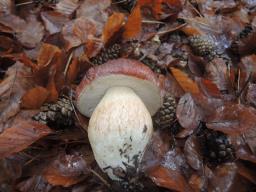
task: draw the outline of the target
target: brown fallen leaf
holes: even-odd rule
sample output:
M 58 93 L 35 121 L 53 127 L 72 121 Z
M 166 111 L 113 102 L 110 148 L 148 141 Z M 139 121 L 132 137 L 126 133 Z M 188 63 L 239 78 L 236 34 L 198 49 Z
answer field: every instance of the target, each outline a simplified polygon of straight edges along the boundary
M 23 95 L 22 100 L 21 107 L 25 108 L 26 109 L 38 109 L 46 100 L 49 94 L 48 90 L 42 87 L 38 86 L 36 87 L 31 89 L 26 93 Z
M 194 81 L 189 78 L 187 74 L 176 68 L 171 67 L 170 69 L 173 75 L 179 84 L 183 89 L 186 92 L 188 92 L 192 94 L 198 94 L 200 91 L 197 84 Z
M 62 152 L 51 162 L 49 164 L 45 169 L 43 175 L 43 176 L 51 185 L 58 186 L 68 187 L 77 183 L 82 180 L 90 174 L 90 164 L 91 162 L 85 160 L 82 155 L 76 154 L 66 154 Z
M 244 133 L 250 129 L 252 129 L 256 127 L 256 111 L 255 109 L 251 107 L 247 107 L 241 104 L 227 104 L 223 106 L 218 108 L 217 109 L 215 113 L 208 117 L 207 122 L 207 127 L 211 129 L 218 130 L 230 135 L 235 135 Z
M 178 106 L 177 104 L 176 115 L 178 120 L 181 126 L 187 129 L 193 130 L 193 129 L 197 128 L 200 122 L 203 118 L 203 113 L 199 107 L 196 103 L 191 95 L 192 94 L 186 93 L 188 94 L 183 95 L 179 101 Z
M 73 21 L 68 22 L 63 28 L 62 31 L 63 37 L 65 41 L 65 46 L 66 50 L 70 50 L 71 48 L 79 46 L 82 44 L 86 43 L 88 40 L 88 39 L 93 38 L 96 33 L 96 29 L 95 22 L 85 17 L 82 17 L 78 18 Z
M 30 16 L 28 19 L 28 20 L 22 31 L 17 33 L 17 39 L 21 42 L 23 46 L 30 48 L 33 48 L 40 43 L 44 35 L 44 28 L 42 24 L 37 20 L 35 16 Z
M 108 20 L 104 27 L 102 35 L 103 43 L 105 44 L 112 38 L 115 33 L 119 31 L 123 25 L 124 19 L 125 17 L 123 13 L 118 13 L 114 12 L 108 19 Z
M 83 17 L 90 20 L 94 22 L 95 28 L 96 36 L 100 36 L 101 35 L 105 24 L 108 18 L 108 14 L 107 9 L 111 4 L 111 0 L 87 0 L 82 3 L 77 11 L 77 18 L 79 18 Z
M 57 12 L 52 11 L 49 11 L 45 12 L 41 12 L 41 17 L 44 23 L 45 27 L 45 28 L 49 33 L 50 34 L 54 34 L 60 32 L 62 28 L 69 20 L 69 18 L 67 16 Z
M 127 22 L 124 27 L 123 39 L 128 40 L 133 38 L 137 38 L 140 32 L 141 32 L 142 24 L 142 18 L 141 13 L 140 6 L 141 5 L 137 4 L 134 9 L 133 9 L 131 14 L 129 16 Z
M 58 12 L 65 15 L 69 16 L 76 10 L 79 5 L 79 0 L 64 0 L 60 1 L 56 4 L 55 9 Z
M 46 125 L 38 123 L 39 122 L 21 120 L 17 123 L 11 127 L 6 129 L 3 133 L 0 134 L 0 144 L 1 148 L 0 149 L 0 159 L 7 157 L 13 154 L 21 151 L 39 139 L 51 133 L 52 132 Z
M 12 66 L 10 67 L 6 73 L 6 77 L 0 84 L 0 98 L 1 96 L 0 105 L 0 132 L 2 132 L 4 127 L 4 123 L 6 123 L 9 119 L 17 114 L 20 110 L 20 100 L 25 93 L 34 86 L 34 84 L 30 77 L 31 73 L 28 67 L 27 67 L 23 64 L 19 62 L 17 62 Z

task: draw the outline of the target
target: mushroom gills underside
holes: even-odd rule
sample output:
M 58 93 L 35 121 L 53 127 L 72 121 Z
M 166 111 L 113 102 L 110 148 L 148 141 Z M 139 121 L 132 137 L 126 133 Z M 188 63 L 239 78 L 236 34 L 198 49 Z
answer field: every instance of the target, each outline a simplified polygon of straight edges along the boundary
M 126 75 L 114 74 L 106 76 L 100 77 L 94 80 L 88 85 L 84 89 L 80 94 L 77 103 L 77 107 L 81 113 L 88 117 L 91 116 L 95 108 L 105 94 L 108 89 L 112 87 L 127 87 L 132 89 L 141 99 L 147 108 L 151 115 L 154 115 L 161 106 L 162 104 L 162 100 L 160 90 L 157 85 L 147 80 L 144 80 L 139 78 Z

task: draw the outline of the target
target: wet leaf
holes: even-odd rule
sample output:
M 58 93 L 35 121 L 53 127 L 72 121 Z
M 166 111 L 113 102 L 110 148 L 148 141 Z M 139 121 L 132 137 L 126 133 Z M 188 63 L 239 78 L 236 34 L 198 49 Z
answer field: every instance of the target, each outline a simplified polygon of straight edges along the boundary
M 250 149 L 254 154 L 255 156 L 256 154 L 256 127 L 252 127 L 254 128 L 247 130 L 244 134 L 245 140 L 248 145 L 250 148 Z
M 139 4 L 137 4 L 134 9 L 133 9 L 131 14 L 129 16 L 127 22 L 124 27 L 124 31 L 125 30 L 123 34 L 123 38 L 127 40 L 138 37 L 138 36 L 141 31 L 142 23 L 142 19 L 141 12 Z
M 196 103 L 191 95 L 192 94 L 186 93 L 188 94 L 183 95 L 179 101 L 178 106 L 177 104 L 176 115 L 178 120 L 182 127 L 192 130 L 198 127 L 201 119 L 202 121 L 203 114 L 202 114 L 200 109 Z
M 7 129 L 2 133 L 0 135 L 0 143 L 1 147 L 0 152 L 0 158 L 4 158 L 10 156 L 10 155 L 18 152 L 21 151 L 39 139 L 51 133 L 51 130 L 45 125 L 32 121 L 26 121 L 24 120 L 17 123 L 11 127 Z
M 123 25 L 124 19 L 125 18 L 123 13 L 118 13 L 114 12 L 108 19 L 108 20 L 104 27 L 102 37 L 104 44 L 105 44 L 112 38 L 114 34 L 120 30 Z
M 49 92 L 45 88 L 38 86 L 37 87 L 30 89 L 27 93 L 23 95 L 22 100 L 21 106 L 24 108 L 29 109 L 38 109 L 46 100 L 49 94 Z
M 218 59 L 215 59 L 209 63 L 208 64 L 206 67 L 207 76 L 213 83 L 217 85 L 217 86 L 220 91 L 224 91 L 229 90 L 229 86 L 227 70 L 227 66 L 224 60 L 220 58 L 216 58 Z
M 171 67 L 171 71 L 173 75 L 179 84 L 183 89 L 185 92 L 189 92 L 193 94 L 197 94 L 199 93 L 199 89 L 197 84 L 192 80 L 189 78 L 187 74 L 176 68 Z
M 20 110 L 20 100 L 22 97 L 26 92 L 28 90 L 33 87 L 34 84 L 29 77 L 31 76 L 31 72 L 30 74 L 29 69 L 23 64 L 19 62 L 17 62 L 11 67 L 10 67 L 6 73 L 7 77 L 0 83 L 0 98 L 1 96 L 0 105 L 0 131 L 1 133 L 4 126 L 2 125 L 7 122 L 10 118 L 16 115 Z
M 90 170 L 90 165 L 87 165 L 87 163 L 83 157 L 82 155 L 77 154 L 73 154 L 69 155 L 64 153 L 60 153 L 57 158 L 50 163 L 44 171 L 43 177 L 52 185 L 56 186 L 57 185 L 68 187 L 77 183 L 85 178 L 86 175 L 87 177 L 90 173 L 89 168 Z
M 221 165 L 214 170 L 213 174 L 214 174 L 213 178 L 210 179 L 210 184 L 208 188 L 209 191 L 217 191 L 215 190 L 224 191 L 232 191 L 235 182 L 235 178 L 237 174 L 237 167 L 235 163 L 227 163 L 222 165 Z
M 255 53 L 256 47 L 256 33 L 255 31 L 251 33 L 248 35 L 249 36 L 245 38 L 240 41 L 239 40 L 238 47 L 238 51 L 240 55 L 249 55 Z
M 175 150 L 168 151 L 165 156 L 165 158 L 161 165 L 158 166 L 152 169 L 148 174 L 151 179 L 159 186 L 167 188 L 172 190 L 179 191 L 191 191 L 191 188 L 189 187 L 187 182 L 185 178 L 182 173 L 181 168 L 183 165 L 183 169 L 186 167 L 186 163 L 184 158 L 180 152 Z
M 224 132 L 224 133 L 232 135 L 240 134 L 244 133 L 250 129 L 254 128 L 256 125 L 256 110 L 250 107 L 247 107 L 241 104 L 227 104 L 223 106 L 218 108 L 217 107 L 216 113 L 211 116 L 208 118 L 207 122 L 207 126 L 208 128 Z
M 50 190 L 54 187 L 49 184 L 45 180 L 42 176 L 38 175 L 36 175 L 31 177 L 30 177 L 23 181 L 17 184 L 17 188 L 22 192 L 30 192 L 31 190 L 34 191 L 46 192 L 50 192 Z
M 201 170 L 203 165 L 203 161 L 202 157 L 200 153 L 200 145 L 196 137 L 194 136 L 190 136 L 186 141 L 184 148 L 184 153 L 187 160 L 187 162 L 193 169 L 197 170 Z

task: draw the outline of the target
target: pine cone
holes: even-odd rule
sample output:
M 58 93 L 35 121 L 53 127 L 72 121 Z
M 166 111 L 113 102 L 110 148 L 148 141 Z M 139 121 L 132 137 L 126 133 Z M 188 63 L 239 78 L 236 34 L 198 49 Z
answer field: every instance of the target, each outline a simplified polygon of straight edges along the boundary
M 163 74 L 165 73 L 164 69 L 163 69 L 156 64 L 157 62 L 147 57 L 145 57 L 141 62 L 148 66 L 150 69 L 156 73 L 160 73 L 158 74 L 163 73 Z
M 197 35 L 190 37 L 189 40 L 190 45 L 192 48 L 194 52 L 194 53 L 198 55 L 206 58 L 210 60 L 211 60 L 215 57 L 217 53 L 217 49 L 214 42 L 210 37 L 211 36 L 203 35 Z
M 239 47 L 238 49 L 240 41 L 241 40 L 247 37 L 253 30 L 252 26 L 248 25 L 244 27 L 244 28 L 232 42 L 230 46 L 230 49 L 233 53 L 238 54 L 239 54 Z
M 208 129 L 205 124 L 206 123 L 201 123 L 202 129 L 201 128 L 200 138 L 203 154 L 206 160 L 207 161 L 213 165 L 219 165 L 219 164 L 227 162 L 232 161 L 235 159 L 235 152 L 233 147 L 225 134 L 221 132 Z
M 63 128 L 71 126 L 74 124 L 73 111 L 72 105 L 69 100 L 69 99 L 63 96 L 61 96 L 56 103 L 49 103 L 45 104 L 40 108 L 40 112 L 32 118 L 35 120 L 40 122 L 44 124 L 46 124 L 50 127 L 60 129 L 58 128 Z
M 119 58 L 121 53 L 121 46 L 118 44 L 114 44 L 114 45 L 106 49 L 104 49 L 95 57 L 91 59 L 91 62 L 96 65 L 100 65 L 110 60 Z
M 159 110 L 155 115 L 153 118 L 155 126 L 159 128 L 167 128 L 171 127 L 172 122 L 176 119 L 176 103 L 175 98 L 174 98 L 171 96 L 166 96 L 165 95 L 163 104 L 162 106 Z

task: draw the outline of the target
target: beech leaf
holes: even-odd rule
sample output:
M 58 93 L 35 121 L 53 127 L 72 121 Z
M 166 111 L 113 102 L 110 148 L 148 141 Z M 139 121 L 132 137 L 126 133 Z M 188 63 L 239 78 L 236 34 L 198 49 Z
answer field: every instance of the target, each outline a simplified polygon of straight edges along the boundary
M 7 129 L 2 133 L 0 135 L 0 147 L 1 145 L 0 152 L 0 159 L 3 158 L 7 157 L 13 154 L 21 151 L 39 139 L 51 133 L 52 132 L 46 125 L 38 123 L 39 122 L 21 120 L 21 121 L 17 123 L 11 127 Z
M 41 107 L 41 106 L 46 100 L 49 94 L 49 92 L 45 88 L 38 86 L 37 87 L 30 89 L 22 98 L 22 102 L 21 106 L 24 108 L 29 109 L 37 109 Z
M 123 13 L 118 13 L 114 12 L 108 19 L 108 20 L 104 27 L 102 37 L 104 44 L 105 44 L 112 38 L 115 33 L 119 31 L 123 24 L 124 20 L 124 18 L 125 18 Z
M 124 31 L 125 30 L 123 34 L 123 38 L 127 40 L 138 37 L 138 36 L 141 31 L 142 25 L 142 18 L 141 13 L 140 6 L 141 5 L 137 4 L 134 9 L 133 9 L 131 14 L 129 15 L 128 20 L 124 27 Z
M 248 130 L 256 127 L 256 111 L 255 109 L 251 107 L 247 107 L 241 104 L 226 104 L 226 105 L 219 107 L 214 114 L 208 117 L 207 122 L 207 126 L 208 128 L 224 132 L 224 133 L 232 135 L 241 134 Z
M 200 92 L 198 86 L 194 81 L 189 78 L 187 74 L 176 68 L 171 67 L 171 71 L 173 75 L 179 84 L 183 89 L 185 92 L 189 92 L 193 94 L 198 94 Z
M 183 95 L 179 101 L 178 106 L 177 104 L 176 115 L 178 120 L 182 127 L 192 130 L 198 127 L 199 124 L 202 119 L 202 113 L 200 109 L 195 102 L 191 94 L 187 93 L 188 94 Z

